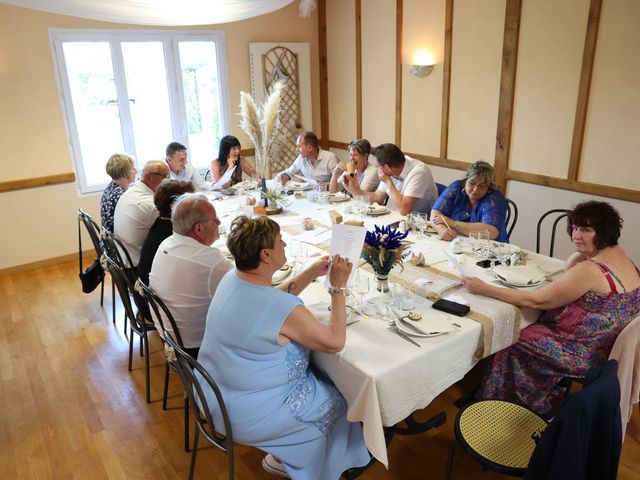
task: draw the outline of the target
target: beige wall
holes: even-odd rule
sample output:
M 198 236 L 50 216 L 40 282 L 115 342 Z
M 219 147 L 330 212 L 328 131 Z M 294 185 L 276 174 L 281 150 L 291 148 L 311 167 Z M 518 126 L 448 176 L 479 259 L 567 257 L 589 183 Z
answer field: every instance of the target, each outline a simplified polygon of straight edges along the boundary
M 133 25 L 117 25 L 46 13 L 0 4 L 0 128 L 3 150 L 0 182 L 73 171 L 55 79 L 48 33 L 48 28 L 141 28 Z M 98 214 L 99 195 L 79 196 L 73 183 L 58 186 L 37 188 L 16 192 L 0 193 L 0 215 L 3 220 L 3 233 L 0 237 L 0 269 L 73 253 L 77 248 L 75 213 L 78 207 L 87 208 L 92 215 Z M 251 147 L 238 126 L 236 111 L 241 90 L 250 91 L 249 42 L 309 42 L 311 46 L 311 62 L 313 127 L 319 129 L 320 122 L 319 99 L 319 76 L 317 26 L 317 14 L 308 19 L 299 18 L 295 2 L 288 7 L 261 17 L 240 22 L 198 28 L 225 31 L 229 83 L 229 98 L 232 109 L 232 134 L 239 137 L 244 146 Z

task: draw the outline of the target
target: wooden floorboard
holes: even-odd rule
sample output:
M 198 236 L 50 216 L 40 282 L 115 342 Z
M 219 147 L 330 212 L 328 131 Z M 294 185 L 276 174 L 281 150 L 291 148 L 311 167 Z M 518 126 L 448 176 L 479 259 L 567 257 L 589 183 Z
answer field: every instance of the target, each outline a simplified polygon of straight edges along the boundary
M 159 339 L 153 334 L 151 341 L 151 404 L 145 403 L 144 362 L 135 343 L 133 370 L 127 371 L 128 339 L 122 331 L 122 309 L 118 302 L 116 326 L 111 321 L 111 285 L 107 279 L 104 307 L 99 305 L 100 289 L 88 295 L 81 293 L 76 262 L 68 262 L 29 271 L 0 276 L 0 478 L 15 479 L 178 479 L 187 477 L 190 457 L 183 449 L 182 389 L 176 376 L 172 376 L 168 411 L 161 409 L 164 363 Z M 473 381 L 466 379 L 450 388 L 417 416 L 424 419 L 443 410 L 448 414 L 448 421 L 441 427 L 417 436 L 396 436 L 389 450 L 390 470 L 377 463 L 360 478 L 367 479 L 441 479 L 444 475 L 447 453 L 453 437 L 453 421 L 456 411 L 452 403 Z M 640 479 L 640 423 L 637 406 L 623 448 L 618 479 L 625 480 Z M 236 445 L 236 478 L 243 480 L 274 478 L 261 469 L 262 453 L 257 449 Z M 227 477 L 226 457 L 207 445 L 199 451 L 195 479 L 223 479 Z M 512 478 L 485 471 L 468 456 L 459 451 L 456 456 L 453 478 L 490 480 Z

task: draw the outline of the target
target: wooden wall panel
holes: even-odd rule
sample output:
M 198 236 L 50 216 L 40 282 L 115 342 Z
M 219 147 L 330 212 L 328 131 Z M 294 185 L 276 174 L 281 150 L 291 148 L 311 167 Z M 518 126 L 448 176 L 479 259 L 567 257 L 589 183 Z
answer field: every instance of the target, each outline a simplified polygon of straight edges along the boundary
M 605 0 L 602 4 L 601 20 L 597 43 L 581 165 L 578 178 L 582 181 L 632 189 L 640 191 L 640 175 L 638 171 L 640 164 L 640 31 L 640 3 L 636 0 Z
M 403 36 L 402 75 L 403 89 L 401 146 L 403 150 L 439 157 L 442 96 L 442 86 L 444 46 L 445 2 L 441 0 L 403 0 Z M 431 54 L 436 64 L 432 74 L 423 78 L 417 77 L 409 73 L 409 66 L 415 63 L 415 56 L 421 51 Z
M 328 79 L 329 139 L 336 141 L 348 142 L 357 136 L 356 127 L 357 110 L 356 99 L 356 59 L 355 0 L 331 0 L 326 2 L 327 10 L 327 57 Z
M 566 178 L 568 171 L 585 37 L 589 0 L 538 0 L 523 2 L 522 9 L 515 97 L 511 152 L 509 165 L 511 169 L 562 178 Z
M 396 54 L 395 34 L 396 30 L 396 2 L 389 0 L 365 0 L 362 10 L 362 67 L 363 137 L 367 138 L 374 145 L 386 142 L 394 142 L 395 124 L 395 97 L 396 85 L 395 74 L 396 62 L 395 58 Z
M 453 13 L 451 85 L 449 123 L 448 158 L 469 161 L 480 159 L 493 163 L 495 155 L 496 134 L 505 12 L 505 0 L 487 0 L 480 2 L 473 0 L 455 0 Z

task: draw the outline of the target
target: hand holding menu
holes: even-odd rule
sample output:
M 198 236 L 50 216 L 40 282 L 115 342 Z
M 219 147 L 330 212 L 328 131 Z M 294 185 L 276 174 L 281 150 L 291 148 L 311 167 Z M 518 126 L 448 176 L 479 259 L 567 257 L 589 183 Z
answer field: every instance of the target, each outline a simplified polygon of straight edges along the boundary
M 470 272 L 467 272 L 462 265 L 458 262 L 456 258 L 450 254 L 450 253 L 443 249 L 442 252 L 446 255 L 450 262 L 455 268 L 461 277 L 463 276 L 467 276 L 471 275 Z
M 353 265 L 349 281 L 350 281 L 354 273 L 360 257 L 366 233 L 366 228 L 359 226 L 341 224 L 335 224 L 332 229 L 330 252 L 330 258 L 337 254 L 349 260 Z M 329 287 L 329 274 L 327 273 L 325 284 Z
M 227 169 L 221 178 L 216 182 L 212 185 L 212 189 L 219 190 L 223 188 L 227 183 L 229 183 L 234 172 L 237 167 L 237 164 L 232 167 Z

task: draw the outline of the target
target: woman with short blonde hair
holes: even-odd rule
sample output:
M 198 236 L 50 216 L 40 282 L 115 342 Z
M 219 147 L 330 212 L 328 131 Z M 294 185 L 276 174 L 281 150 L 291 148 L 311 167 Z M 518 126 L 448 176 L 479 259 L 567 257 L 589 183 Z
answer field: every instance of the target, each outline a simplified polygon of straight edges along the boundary
M 127 154 L 123 153 L 115 153 L 109 158 L 105 168 L 106 172 L 112 179 L 103 192 L 100 209 L 102 226 L 110 232 L 113 232 L 114 216 L 116 205 L 120 197 L 135 180 L 137 172 L 133 158 Z

